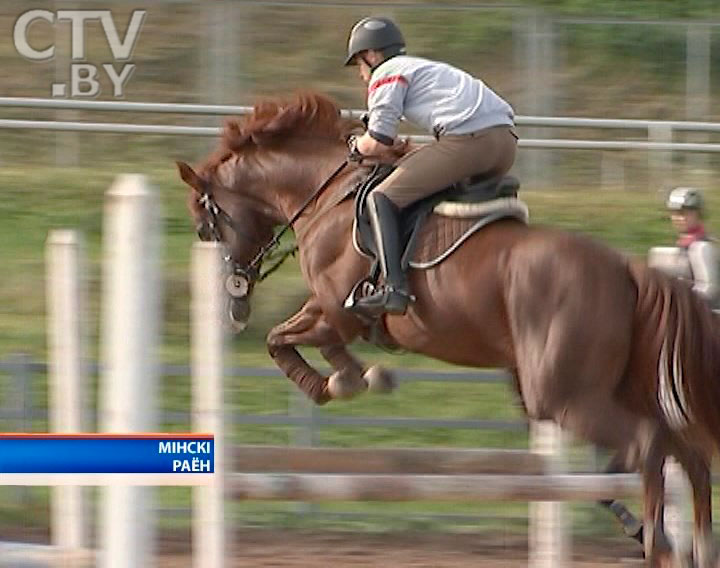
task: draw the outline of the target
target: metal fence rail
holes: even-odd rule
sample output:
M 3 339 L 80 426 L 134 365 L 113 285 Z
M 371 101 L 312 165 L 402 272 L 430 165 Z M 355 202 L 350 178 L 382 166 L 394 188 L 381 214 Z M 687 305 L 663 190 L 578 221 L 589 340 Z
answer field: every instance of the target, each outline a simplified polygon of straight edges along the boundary
M 182 103 L 160 103 L 113 101 L 97 101 L 62 99 L 7 97 L 0 97 L 0 107 L 69 110 L 140 112 L 191 115 L 212 115 L 223 116 L 248 114 L 254 107 L 246 105 L 217 105 Z M 674 130 L 691 131 L 720 132 L 720 123 L 699 121 L 678 121 L 635 119 L 614 119 L 579 117 L 559 117 L 519 115 L 514 118 L 518 126 L 625 129 L 647 129 L 653 127 L 662 127 Z M 356 118 L 366 112 L 361 109 L 342 109 L 342 116 Z
M 646 130 L 648 141 L 628 140 L 527 139 L 523 138 L 518 142 L 521 147 L 535 149 L 610 150 L 676 151 L 691 153 L 720 153 L 720 144 L 673 142 L 673 131 L 698 132 L 720 132 L 720 123 L 689 121 L 660 121 L 629 119 L 607 119 L 572 117 L 517 116 L 515 120 L 518 126 L 638 130 Z M 30 98 L 0 97 L 0 107 L 66 110 L 145 112 L 193 115 L 242 115 L 251 111 L 252 107 L 240 105 L 213 105 L 74 100 Z M 29 130 L 68 131 L 133 134 L 203 136 L 218 136 L 222 130 L 218 127 L 65 121 L 42 120 L 0 119 L 0 128 Z M 414 143 L 427 143 L 433 139 L 429 136 L 409 136 Z M 356 109 L 346 110 L 341 113 L 348 117 L 357 117 L 364 111 Z
M 31 130 L 69 131 L 136 134 L 175 135 L 206 136 L 218 136 L 222 131 L 217 127 L 203 127 L 115 123 L 97 123 L 0 119 L 0 128 Z M 692 153 L 720 153 L 720 144 L 702 143 L 687 143 L 634 141 L 553 139 L 522 139 L 518 141 L 520 147 L 536 149 L 611 150 L 678 151 Z M 409 136 L 410 140 L 417 143 L 427 143 L 433 139 L 429 136 Z
M 299 393 L 297 397 L 297 404 L 289 404 L 290 413 L 258 414 L 233 413 L 228 419 L 233 424 L 264 426 L 292 426 L 302 429 L 306 437 L 312 438 L 315 428 L 329 426 L 351 427 L 412 428 L 482 429 L 509 432 L 527 432 L 527 422 L 519 420 L 472 419 L 441 419 L 410 417 L 389 417 L 353 416 L 329 414 L 305 401 Z M 0 361 L 0 372 L 10 375 L 11 380 L 5 383 L 13 394 L 6 398 L 7 405 L 0 405 L 0 419 L 12 422 L 27 429 L 31 426 L 33 420 L 47 419 L 47 410 L 34 405 L 30 393 L 30 383 L 33 375 L 47 373 L 48 365 L 21 355 Z M 495 384 L 509 380 L 509 375 L 501 370 L 455 371 L 444 371 L 399 369 L 394 372 L 399 382 L 419 382 Z M 279 369 L 267 367 L 243 366 L 228 368 L 225 376 L 240 378 L 270 378 L 287 380 Z M 160 417 L 165 424 L 184 424 L 190 421 L 190 411 L 165 410 Z M 163 365 L 160 370 L 162 376 L 190 376 L 190 367 L 185 365 Z M 90 363 L 88 371 L 93 374 L 99 374 L 100 366 L 96 363 Z

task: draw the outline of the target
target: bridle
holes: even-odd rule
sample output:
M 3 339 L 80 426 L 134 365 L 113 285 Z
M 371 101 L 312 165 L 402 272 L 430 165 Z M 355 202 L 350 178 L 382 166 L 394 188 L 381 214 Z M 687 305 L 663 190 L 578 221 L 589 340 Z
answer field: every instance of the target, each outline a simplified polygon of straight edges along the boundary
M 282 251 L 271 267 L 260 273 L 262 263 L 279 245 L 282 237 L 302 215 L 307 208 L 330 184 L 344 169 L 350 163 L 346 158 L 301 205 L 295 213 L 268 242 L 264 244 L 259 240 L 243 231 L 227 212 L 218 205 L 208 187 L 204 188 L 198 203 L 207 211 L 208 220 L 200 224 L 197 231 L 200 239 L 206 241 L 223 242 L 219 227 L 220 223 L 228 225 L 236 234 L 256 245 L 261 245 L 259 251 L 249 263 L 245 264 L 239 263 L 232 258 L 232 254 L 228 252 L 224 257 L 225 262 L 229 263 L 231 267 L 230 274 L 226 282 L 226 288 L 232 297 L 245 297 L 255 284 L 262 281 L 279 268 L 286 259 L 297 251 L 297 244 L 287 250 Z

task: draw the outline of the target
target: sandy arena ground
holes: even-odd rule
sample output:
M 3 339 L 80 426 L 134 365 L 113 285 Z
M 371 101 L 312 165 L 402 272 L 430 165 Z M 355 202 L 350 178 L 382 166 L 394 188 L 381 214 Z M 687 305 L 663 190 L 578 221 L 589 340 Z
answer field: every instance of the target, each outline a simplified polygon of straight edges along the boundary
M 444 533 L 408 532 L 389 534 L 279 530 L 246 530 L 234 532 L 231 538 L 229 568 L 442 568 L 516 568 L 527 567 L 527 543 L 524 538 L 511 535 L 481 535 Z M 574 541 L 572 567 L 583 568 L 643 567 L 638 546 L 625 539 L 598 539 Z M 96 565 L 91 553 L 63 561 L 47 555 L 47 547 L 39 546 L 37 551 L 16 550 L 10 555 L 6 549 L 0 556 L 0 568 L 82 568 Z M 190 531 L 181 531 L 168 538 L 164 534 L 157 552 L 156 568 L 191 568 Z M 1 530 L 0 541 L 47 543 L 50 538 L 46 531 L 13 531 Z
M 383 568 L 501 568 L 518 568 L 527 566 L 527 543 L 524 538 L 499 536 L 479 536 L 464 534 L 410 533 L 388 534 L 372 534 L 362 533 L 278 531 L 259 530 L 237 532 L 233 538 L 233 560 L 228 564 L 233 568 L 298 568 L 302 567 Z M 611 539 L 605 542 L 601 540 L 575 542 L 572 566 L 580 568 L 609 567 L 613 568 L 642 566 L 639 548 L 623 540 Z M 179 568 L 187 566 L 187 558 L 170 555 L 163 555 L 162 568 Z

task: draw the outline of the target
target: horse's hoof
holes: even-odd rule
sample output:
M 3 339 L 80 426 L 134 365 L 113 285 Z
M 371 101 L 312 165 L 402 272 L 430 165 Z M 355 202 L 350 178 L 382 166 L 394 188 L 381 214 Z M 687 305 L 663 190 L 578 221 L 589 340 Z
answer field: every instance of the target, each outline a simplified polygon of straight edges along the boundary
M 372 365 L 363 375 L 364 380 L 368 383 L 368 391 L 370 392 L 382 394 L 390 394 L 396 387 L 396 381 L 392 372 L 379 365 Z
M 634 518 L 633 521 L 629 522 L 622 527 L 626 535 L 631 538 L 638 542 L 641 547 L 644 543 L 644 531 L 642 522 Z
M 333 399 L 350 399 L 363 392 L 368 389 L 368 384 L 362 376 L 345 373 L 341 371 L 336 371 L 328 378 L 327 391 Z

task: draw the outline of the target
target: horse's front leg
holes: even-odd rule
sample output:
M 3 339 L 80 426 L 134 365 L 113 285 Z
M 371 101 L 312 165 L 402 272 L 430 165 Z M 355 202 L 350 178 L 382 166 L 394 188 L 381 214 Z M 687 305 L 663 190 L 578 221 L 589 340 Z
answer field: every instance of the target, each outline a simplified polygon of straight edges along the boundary
M 386 377 L 374 368 L 364 371 L 363 365 L 348 352 L 339 335 L 327 321 L 315 297 L 311 297 L 296 314 L 286 321 L 272 329 L 268 336 L 267 343 L 269 352 L 280 369 L 312 400 L 318 404 L 323 404 L 332 399 L 350 398 L 368 389 L 368 383 L 365 378 Z M 328 378 L 309 365 L 296 349 L 297 344 L 318 347 L 325 358 L 334 368 L 335 372 Z
M 351 354 L 343 343 L 339 342 L 319 348 L 323 357 L 331 364 L 335 371 L 329 379 L 329 387 L 334 398 L 349 398 L 356 394 L 353 390 L 357 382 L 357 377 L 360 377 L 365 385 L 362 390 L 379 393 L 391 393 L 395 387 L 395 380 L 393 375 L 390 371 L 379 365 L 374 365 L 368 368 Z M 346 391 L 349 396 L 343 396 Z M 338 335 L 336 340 L 341 341 Z

